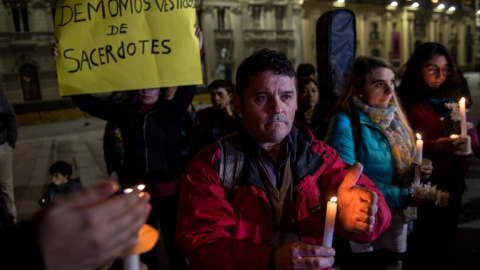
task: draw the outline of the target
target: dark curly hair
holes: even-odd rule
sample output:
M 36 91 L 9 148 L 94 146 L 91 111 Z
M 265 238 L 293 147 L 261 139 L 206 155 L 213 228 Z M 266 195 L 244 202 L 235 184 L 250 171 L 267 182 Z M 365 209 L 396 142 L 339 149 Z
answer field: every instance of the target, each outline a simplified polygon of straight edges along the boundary
M 245 59 L 240 65 L 237 70 L 236 77 L 236 91 L 239 97 L 243 100 L 244 93 L 248 83 L 249 76 L 256 75 L 260 72 L 265 71 L 273 71 L 277 74 L 282 74 L 294 78 L 295 86 L 297 86 L 297 82 L 296 73 L 294 68 L 292 64 L 283 53 L 268 49 L 265 48 L 259 51 L 255 52 L 250 56 Z

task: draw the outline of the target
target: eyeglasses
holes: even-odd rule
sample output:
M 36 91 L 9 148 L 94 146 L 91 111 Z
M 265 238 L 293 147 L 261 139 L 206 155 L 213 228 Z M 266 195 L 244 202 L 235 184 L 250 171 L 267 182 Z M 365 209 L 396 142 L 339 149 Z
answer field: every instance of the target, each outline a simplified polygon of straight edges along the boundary
M 440 76 L 440 74 L 444 76 L 448 76 L 450 73 L 450 68 L 447 66 L 440 68 L 437 66 L 433 64 L 429 64 L 425 66 L 424 65 L 424 69 L 428 75 L 435 76 Z

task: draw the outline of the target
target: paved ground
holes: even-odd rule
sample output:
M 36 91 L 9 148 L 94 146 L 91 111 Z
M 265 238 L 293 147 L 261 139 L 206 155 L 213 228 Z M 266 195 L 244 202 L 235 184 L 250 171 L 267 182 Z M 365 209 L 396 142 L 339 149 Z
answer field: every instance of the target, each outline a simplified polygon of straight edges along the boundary
M 20 220 L 30 218 L 39 208 L 37 202 L 41 196 L 45 187 L 50 181 L 48 170 L 50 164 L 57 160 L 64 160 L 74 165 L 74 177 L 79 176 L 86 187 L 107 177 L 103 156 L 102 139 L 105 122 L 94 118 L 33 126 L 19 127 L 17 147 L 14 152 L 14 177 L 16 202 Z M 472 165 L 467 178 L 469 190 L 464 196 L 464 212 L 461 219 L 454 255 L 454 260 L 450 269 L 477 269 L 480 256 L 480 160 L 471 158 Z M 476 124 L 480 119 L 480 99 L 479 74 L 466 73 L 474 101 L 470 114 Z M 166 269 L 167 263 L 162 249 L 159 254 L 162 261 L 161 269 Z

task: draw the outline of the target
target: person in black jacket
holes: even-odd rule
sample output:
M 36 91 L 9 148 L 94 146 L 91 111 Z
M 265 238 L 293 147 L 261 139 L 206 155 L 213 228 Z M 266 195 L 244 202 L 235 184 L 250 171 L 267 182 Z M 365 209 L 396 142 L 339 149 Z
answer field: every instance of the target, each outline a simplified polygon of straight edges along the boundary
M 0 88 L 0 196 L 3 196 L 8 210 L 14 221 L 16 220 L 17 210 L 15 205 L 13 181 L 13 169 L 12 165 L 13 155 L 13 150 L 15 146 L 17 138 L 17 124 L 16 115 L 10 103 L 2 90 Z
M 118 126 L 123 137 L 124 149 L 125 186 L 133 186 L 137 184 L 146 184 L 146 191 L 152 195 L 151 201 L 152 209 L 148 218 L 147 223 L 155 228 L 160 224 L 162 238 L 169 261 L 170 269 L 186 269 L 187 265 L 186 259 L 175 242 L 175 233 L 178 204 L 178 184 L 181 177 L 181 171 L 177 145 L 177 131 L 183 115 L 193 99 L 197 86 L 180 86 L 172 100 L 166 100 L 160 96 L 160 88 L 142 89 L 134 92 L 134 97 L 120 104 L 115 104 L 90 95 L 76 95 L 71 97 L 79 108 L 93 116 L 105 120 Z M 141 260 L 152 270 L 158 269 L 157 246 L 141 256 Z M 200 50 L 203 46 L 203 35 L 200 28 L 196 26 Z M 53 53 L 55 59 L 56 53 L 55 47 Z
M 202 148 L 231 133 L 235 132 L 236 128 L 240 121 L 240 117 L 234 112 L 232 104 L 233 94 L 233 88 L 230 83 L 224 80 L 214 80 L 208 87 L 212 106 L 198 111 L 193 124 L 190 139 L 189 157 L 192 158 Z
M 82 188 L 82 184 L 78 178 L 70 179 L 72 172 L 72 165 L 64 161 L 57 161 L 51 165 L 49 169 L 49 173 L 52 178 L 52 182 L 49 186 L 47 191 L 42 197 L 39 201 L 40 206 L 44 206 L 54 199 L 65 195 L 74 191 L 78 190 Z

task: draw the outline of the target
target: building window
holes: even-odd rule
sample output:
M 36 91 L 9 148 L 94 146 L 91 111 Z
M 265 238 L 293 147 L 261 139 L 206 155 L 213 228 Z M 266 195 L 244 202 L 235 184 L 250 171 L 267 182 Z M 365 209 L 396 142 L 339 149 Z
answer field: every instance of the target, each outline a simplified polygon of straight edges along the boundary
M 217 68 L 217 77 L 220 79 L 222 79 L 232 83 L 232 71 L 233 69 L 231 64 L 219 64 Z
M 41 98 L 40 88 L 37 70 L 33 65 L 29 64 L 24 64 L 20 69 L 20 78 L 24 99 L 25 101 L 32 100 L 40 100 Z
M 286 10 L 284 6 L 280 6 L 276 7 L 275 11 L 276 29 L 278 29 L 280 30 L 285 28 L 285 10 Z
M 252 9 L 252 13 L 253 27 L 256 28 L 260 28 L 261 26 L 261 15 L 262 7 L 260 6 L 253 6 Z
M 225 8 L 218 8 L 217 11 L 217 25 L 218 29 L 225 29 Z
M 29 32 L 29 30 L 28 9 L 25 7 L 18 6 L 12 8 L 12 16 L 14 23 L 15 32 Z

